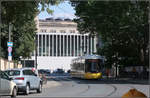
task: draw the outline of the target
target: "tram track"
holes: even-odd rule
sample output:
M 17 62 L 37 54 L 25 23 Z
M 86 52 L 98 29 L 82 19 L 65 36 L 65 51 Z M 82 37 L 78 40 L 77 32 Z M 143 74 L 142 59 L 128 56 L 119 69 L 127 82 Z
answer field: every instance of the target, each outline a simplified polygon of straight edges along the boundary
M 114 88 L 114 89 L 111 93 L 104 97 L 109 97 L 116 93 L 118 91 L 118 87 L 115 86 L 117 85 L 111 84 L 106 84 L 108 85 Z M 130 89 L 134 89 L 135 87 L 131 85 L 125 85 L 121 84 L 121 86 L 125 86 L 126 88 L 129 87 Z
M 62 87 L 64 88 L 65 86 L 66 91 L 63 92 L 68 92 L 68 91 L 72 93 L 67 94 L 69 95 L 68 96 L 82 97 L 88 96 L 93 97 L 103 96 L 104 97 L 112 97 L 117 96 L 117 95 L 123 88 L 126 89 L 125 91 L 126 93 L 126 90 L 130 89 L 135 88 L 133 85 L 119 84 L 119 87 L 118 84 L 109 84 L 110 82 L 108 84 L 104 82 L 107 82 L 105 81 L 96 81 L 79 79 L 74 78 L 62 77 L 55 77 L 51 79 L 62 84 L 60 87 L 62 88 Z M 97 90 L 95 90 L 96 85 L 95 87 L 94 85 L 97 84 L 101 84 L 97 86 Z M 97 91 L 92 93 L 91 92 L 91 91 Z M 76 91 L 75 92 L 71 92 L 71 89 L 72 91 Z M 102 88 L 104 87 L 104 89 L 100 89 Z M 107 90 L 108 88 L 108 92 Z
M 72 82 L 71 87 L 74 88 L 79 88 L 81 85 L 83 87 L 84 85 L 84 89 L 76 93 L 73 94 L 75 95 L 79 95 L 80 96 L 85 93 L 89 90 L 90 90 L 91 86 L 88 84 L 82 84 L 83 80 L 85 82 L 84 80 L 79 79 L 65 78 L 56 78 L 53 80 L 58 81 L 60 82 L 61 81 L 71 81 Z M 67 83 L 62 82 L 60 83 L 65 84 Z

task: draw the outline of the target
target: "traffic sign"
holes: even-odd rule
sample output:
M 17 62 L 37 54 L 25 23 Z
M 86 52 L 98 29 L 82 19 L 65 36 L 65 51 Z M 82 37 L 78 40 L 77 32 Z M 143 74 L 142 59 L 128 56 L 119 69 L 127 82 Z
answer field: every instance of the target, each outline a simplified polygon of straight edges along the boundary
M 13 45 L 13 42 L 7 42 L 7 46 L 10 47 L 14 46 Z
M 12 61 L 12 56 L 8 56 L 8 61 Z
M 8 47 L 8 52 L 12 52 L 12 47 Z
M 11 51 L 10 53 L 9 51 L 8 56 L 12 56 Z

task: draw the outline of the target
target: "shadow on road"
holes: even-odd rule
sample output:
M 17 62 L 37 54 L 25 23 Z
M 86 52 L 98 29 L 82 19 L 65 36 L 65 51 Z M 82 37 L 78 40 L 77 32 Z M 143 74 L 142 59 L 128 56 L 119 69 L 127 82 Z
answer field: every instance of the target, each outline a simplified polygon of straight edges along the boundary
M 145 85 L 149 85 L 149 81 L 147 80 L 140 80 L 136 79 L 138 80 L 134 79 L 124 79 L 118 78 L 120 79 L 112 78 L 106 78 L 95 80 L 90 80 L 82 79 L 74 78 L 71 80 L 73 80 L 78 83 L 81 84 L 136 84 Z
M 149 80 L 147 79 L 139 79 L 125 78 L 108 78 L 104 77 L 101 79 L 95 80 L 91 80 L 76 78 L 72 78 L 71 76 L 67 75 L 54 75 L 47 78 L 48 81 L 56 81 L 60 82 L 71 81 L 75 82 L 79 84 L 136 84 L 145 85 L 149 85 Z

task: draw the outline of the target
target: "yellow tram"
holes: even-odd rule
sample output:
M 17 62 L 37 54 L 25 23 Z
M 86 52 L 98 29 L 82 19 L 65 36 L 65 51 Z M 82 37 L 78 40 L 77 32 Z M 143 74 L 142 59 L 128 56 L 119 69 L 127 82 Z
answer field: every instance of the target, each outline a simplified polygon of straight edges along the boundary
M 83 56 L 73 59 L 71 63 L 71 71 L 70 73 L 72 77 L 87 79 L 100 79 L 102 76 L 102 71 L 101 73 L 103 62 L 104 64 L 104 60 L 102 56 L 96 55 L 86 55 L 84 56 Z

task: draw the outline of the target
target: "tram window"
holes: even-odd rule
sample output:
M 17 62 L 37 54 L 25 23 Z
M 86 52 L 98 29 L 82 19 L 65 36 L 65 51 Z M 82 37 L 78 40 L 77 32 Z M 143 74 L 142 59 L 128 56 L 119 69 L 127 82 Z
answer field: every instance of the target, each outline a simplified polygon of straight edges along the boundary
M 100 61 L 98 60 L 99 61 L 95 60 L 86 60 L 86 66 L 85 71 L 88 72 L 99 72 L 100 70 Z

